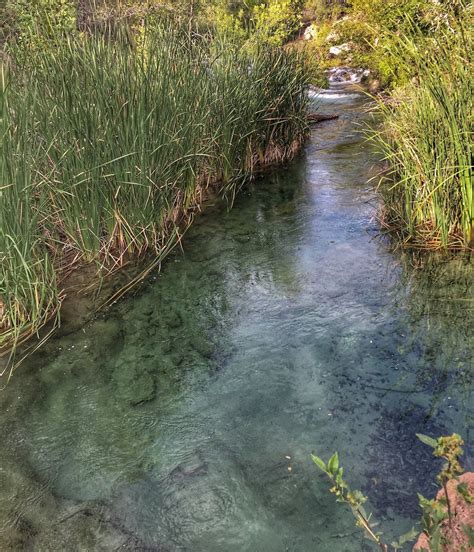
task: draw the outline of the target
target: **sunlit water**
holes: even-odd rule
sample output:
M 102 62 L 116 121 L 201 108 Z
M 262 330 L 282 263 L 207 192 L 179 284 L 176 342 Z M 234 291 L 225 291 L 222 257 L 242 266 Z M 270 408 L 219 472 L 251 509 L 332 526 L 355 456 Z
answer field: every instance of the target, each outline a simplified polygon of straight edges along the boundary
M 467 441 L 464 464 L 472 469 L 472 348 L 473 268 L 463 258 L 415 272 L 377 236 L 376 199 L 370 179 L 376 159 L 358 129 L 363 116 L 363 97 L 332 94 L 320 100 L 325 110 L 342 113 L 340 119 L 318 125 L 302 157 L 287 168 L 269 174 L 241 192 L 230 211 L 223 202 L 207 208 L 184 239 L 184 252 L 176 252 L 142 289 L 78 331 L 54 339 L 22 366 L 0 396 L 0 550 L 135 550 L 213 552 L 353 551 L 372 550 L 357 530 L 349 513 L 328 494 L 328 484 L 309 459 L 313 450 L 325 458 L 338 449 L 349 481 L 370 496 L 369 506 L 389 534 L 406 531 L 418 517 L 416 491 L 432 496 L 437 465 L 415 432 L 437 435 L 459 431 Z

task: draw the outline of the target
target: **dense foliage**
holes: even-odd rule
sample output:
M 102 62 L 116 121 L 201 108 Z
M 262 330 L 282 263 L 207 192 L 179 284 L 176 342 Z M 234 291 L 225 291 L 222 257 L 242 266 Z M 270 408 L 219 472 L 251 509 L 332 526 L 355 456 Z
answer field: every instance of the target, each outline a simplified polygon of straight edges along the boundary
M 294 35 L 300 29 L 304 0 L 211 0 L 206 2 L 199 0 L 149 0 L 145 2 L 138 0 L 6 0 L 2 18 L 3 22 L 2 34 L 5 36 L 13 34 L 21 41 L 31 44 L 48 38 L 53 30 L 63 30 L 71 33 L 78 29 L 85 30 L 113 20 L 126 19 L 130 22 L 137 22 L 152 16 L 189 22 L 203 30 L 214 29 L 238 39 L 246 39 L 258 37 L 258 41 L 264 41 L 274 45 L 281 45 Z
M 333 2 L 329 0 L 312 0 L 307 6 L 313 6 L 311 11 L 315 19 L 315 38 L 309 45 L 310 55 L 317 60 L 315 71 L 322 71 L 333 66 L 344 64 L 371 69 L 373 77 L 379 78 L 383 87 L 392 87 L 405 84 L 412 76 L 414 67 L 407 67 L 405 60 L 401 61 L 392 47 L 399 37 L 413 36 L 413 28 L 416 27 L 416 41 L 421 44 L 424 40 L 430 40 L 434 35 L 447 31 L 452 33 L 460 16 L 465 16 L 470 2 L 463 0 L 351 0 L 351 2 Z M 338 56 L 329 56 L 330 46 L 345 44 L 350 46 Z

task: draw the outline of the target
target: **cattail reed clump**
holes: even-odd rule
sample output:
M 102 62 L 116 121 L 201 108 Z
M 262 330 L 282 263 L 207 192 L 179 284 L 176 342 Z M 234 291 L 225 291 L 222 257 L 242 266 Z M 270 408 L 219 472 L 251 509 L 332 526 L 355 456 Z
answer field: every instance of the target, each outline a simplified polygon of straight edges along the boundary
M 62 37 L 53 48 L 43 48 L 2 70 L 0 94 L 0 137 L 2 145 L 0 166 L 0 348 L 7 349 L 37 331 L 47 320 L 58 318 L 64 275 L 86 263 L 95 263 L 99 274 L 109 273 L 131 259 L 151 253 L 161 259 L 179 240 L 210 185 L 219 192 L 232 195 L 237 187 L 263 165 L 292 159 L 307 135 L 307 111 L 306 76 L 297 55 L 267 46 L 247 49 L 224 38 L 201 36 L 159 24 L 134 31 L 82 33 Z

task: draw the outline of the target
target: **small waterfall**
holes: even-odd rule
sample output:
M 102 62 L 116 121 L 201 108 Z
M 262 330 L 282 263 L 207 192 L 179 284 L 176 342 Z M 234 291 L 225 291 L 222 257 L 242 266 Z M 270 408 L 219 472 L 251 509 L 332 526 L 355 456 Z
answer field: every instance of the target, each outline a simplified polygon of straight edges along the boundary
M 343 66 L 344 67 L 338 67 L 331 69 L 327 72 L 328 80 L 331 87 L 346 86 L 352 84 L 360 84 L 370 76 L 370 70 L 366 69 Z

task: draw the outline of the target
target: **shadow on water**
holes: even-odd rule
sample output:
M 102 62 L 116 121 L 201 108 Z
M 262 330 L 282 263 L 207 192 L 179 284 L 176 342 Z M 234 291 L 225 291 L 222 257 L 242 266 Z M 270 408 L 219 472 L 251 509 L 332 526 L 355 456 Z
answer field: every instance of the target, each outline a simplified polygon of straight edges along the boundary
M 350 481 L 370 495 L 372 509 L 390 534 L 407 530 L 418 516 L 416 491 L 434 495 L 433 479 L 438 466 L 414 433 L 443 434 L 458 431 L 467 441 L 465 465 L 473 468 L 472 345 L 473 265 L 459 259 L 413 271 L 402 255 L 391 253 L 379 239 L 373 217 L 378 200 L 368 182 L 378 159 L 361 137 L 359 123 L 365 119 L 363 97 L 339 95 L 321 99 L 323 109 L 341 112 L 341 118 L 318 125 L 302 157 L 291 166 L 270 173 L 241 192 L 232 211 L 219 202 L 205 210 L 185 237 L 184 252 L 174 252 L 159 275 L 152 275 L 138 295 L 124 299 L 106 313 L 76 331 L 55 338 L 22 366 L 0 398 L 2 412 L 0 462 L 0 549 L 69 550 L 310 551 L 351 552 L 368 549 L 350 517 L 327 493 L 327 484 L 309 460 L 311 450 L 325 457 L 338 449 Z

